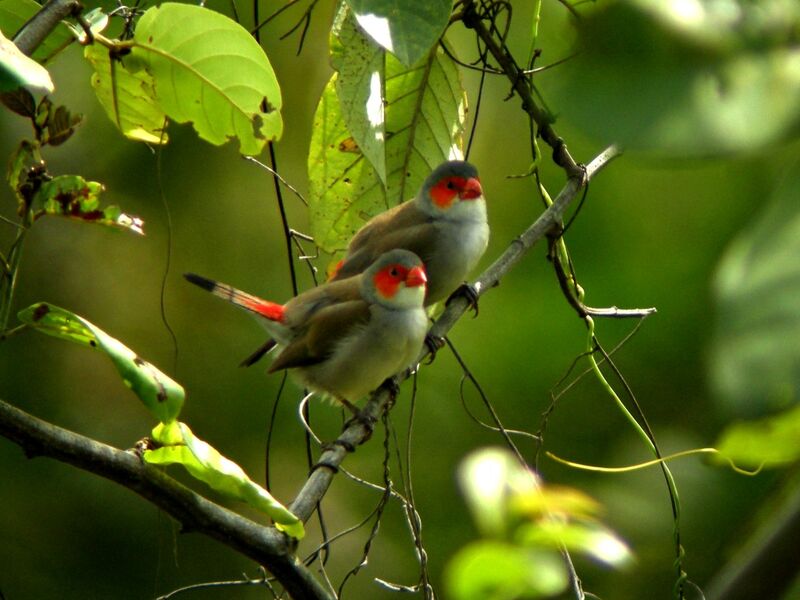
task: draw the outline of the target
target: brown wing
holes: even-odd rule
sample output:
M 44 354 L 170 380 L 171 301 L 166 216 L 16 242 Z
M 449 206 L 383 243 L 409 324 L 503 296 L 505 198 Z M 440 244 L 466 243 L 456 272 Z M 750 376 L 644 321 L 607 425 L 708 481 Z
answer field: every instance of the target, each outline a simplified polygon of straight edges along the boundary
M 408 201 L 375 217 L 360 230 L 348 245 L 348 252 L 343 263 L 333 278 L 337 281 L 365 271 L 382 253 L 398 248 L 402 248 L 417 253 L 425 263 L 426 257 L 419 253 L 432 248 L 436 232 L 429 219 L 422 220 L 422 214 L 412 200 Z
M 269 368 L 269 372 L 295 367 L 307 366 L 318 363 L 326 359 L 334 350 L 337 343 L 351 333 L 357 328 L 368 323 L 370 317 L 369 304 L 362 300 L 353 300 L 325 307 L 317 311 L 309 320 L 306 326 L 298 335 L 276 358 Z

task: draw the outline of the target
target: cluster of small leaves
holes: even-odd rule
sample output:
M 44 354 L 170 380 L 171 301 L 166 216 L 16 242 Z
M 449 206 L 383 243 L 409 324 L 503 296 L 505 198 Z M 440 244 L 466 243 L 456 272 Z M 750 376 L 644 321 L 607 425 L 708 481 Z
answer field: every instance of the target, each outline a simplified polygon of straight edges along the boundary
M 451 560 L 445 574 L 448 596 L 457 600 L 536 598 L 556 595 L 564 591 L 570 579 L 560 553 L 563 549 L 585 555 L 603 564 L 622 567 L 632 559 L 626 544 L 596 520 L 598 506 L 593 500 L 577 490 L 544 485 L 535 473 L 523 467 L 508 450 L 484 449 L 473 453 L 465 459 L 459 471 L 460 484 L 482 538 L 465 546 Z

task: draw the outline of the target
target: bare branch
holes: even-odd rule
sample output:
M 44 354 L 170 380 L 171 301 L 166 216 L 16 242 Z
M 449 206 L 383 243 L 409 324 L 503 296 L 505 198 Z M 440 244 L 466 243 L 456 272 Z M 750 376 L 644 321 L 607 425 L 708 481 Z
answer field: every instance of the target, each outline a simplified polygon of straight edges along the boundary
M 295 600 L 333 600 L 330 594 L 294 554 L 294 546 L 289 539 L 274 528 L 263 526 L 209 501 L 177 482 L 160 469 L 145 464 L 133 453 L 120 450 L 38 419 L 0 400 L 0 434 L 22 447 L 28 457 L 47 456 L 101 476 L 130 489 L 166 512 L 182 524 L 183 530 L 203 533 L 266 567 L 284 586 Z
M 78 0 L 52 0 L 27 21 L 14 37 L 13 41 L 20 51 L 30 56 L 48 35 L 54 30 L 61 20 L 71 15 L 80 13 L 81 5 Z

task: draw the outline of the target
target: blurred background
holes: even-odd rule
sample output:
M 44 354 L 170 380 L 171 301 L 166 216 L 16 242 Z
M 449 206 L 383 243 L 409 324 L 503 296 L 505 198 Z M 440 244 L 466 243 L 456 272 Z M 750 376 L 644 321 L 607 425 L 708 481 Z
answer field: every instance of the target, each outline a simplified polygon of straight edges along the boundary
M 292 295 L 284 243 L 271 175 L 239 157 L 235 143 L 218 148 L 199 141 L 189 126 L 170 126 L 171 143 L 156 154 L 146 146 L 123 139 L 104 114 L 89 85 L 90 69 L 73 46 L 50 66 L 57 89 L 52 99 L 85 116 L 76 136 L 63 146 L 44 150 L 51 173 L 79 173 L 106 186 L 105 200 L 145 219 L 145 238 L 58 218 L 41 219 L 31 231 L 25 247 L 14 311 L 44 300 L 86 317 L 184 385 L 188 398 L 180 419 L 263 484 L 267 428 L 282 376 L 265 374 L 266 364 L 243 370 L 236 365 L 265 339 L 255 321 L 184 282 L 181 273 L 191 270 L 281 302 Z M 614 358 L 644 409 L 664 453 L 712 445 L 722 428 L 746 411 L 711 392 L 708 372 L 717 315 L 711 281 L 730 242 L 757 217 L 770 194 L 796 160 L 800 146 L 794 142 L 770 152 L 713 159 L 666 159 L 628 151 L 593 180 L 585 203 L 567 238 L 588 305 L 658 308 Z M 18 446 L 0 438 L 0 589 L 7 600 L 34 598 L 150 598 L 193 583 L 257 576 L 257 565 L 197 534 L 181 534 L 169 517 L 130 492 L 100 478 L 48 459 L 27 460 Z M 564 300 L 542 244 L 481 300 L 479 318 L 463 318 L 449 336 L 508 428 L 538 431 L 553 388 L 586 347 L 586 329 Z M 103 354 L 29 332 L 0 343 L 0 398 L 46 420 L 120 448 L 129 448 L 155 425 Z M 477 535 L 455 483 L 455 467 L 471 449 L 503 443 L 500 436 L 476 425 L 463 406 L 488 419 L 476 390 L 467 384 L 460 393 L 462 370 L 447 349 L 419 372 L 412 442 L 412 477 L 434 584 L 440 588 L 442 568 L 455 551 Z M 674 580 L 672 515 L 662 475 L 655 469 L 616 475 L 580 472 L 544 458 L 539 463 L 545 481 L 578 487 L 603 503 L 605 520 L 630 544 L 637 562 L 619 573 L 579 560 L 577 567 L 586 589 L 604 598 L 669 598 Z M 749 533 L 788 473 L 776 470 L 748 478 L 695 457 L 671 463 L 681 497 L 685 567 L 693 583 L 705 585 Z M 479 268 L 489 265 L 543 209 L 532 180 L 510 176 L 526 173 L 531 163 L 527 121 L 504 76 L 489 76 L 486 83 L 470 160 L 478 166 L 487 198 L 492 239 Z M 282 87 L 284 135 L 275 146 L 280 174 L 301 191 L 307 190 L 306 162 L 314 108 L 331 71 L 326 54 L 333 2 L 319 1 L 300 56 L 297 34 L 278 40 L 301 16 L 303 8 L 289 10 L 262 30 L 263 43 Z M 545 448 L 566 459 L 616 467 L 649 459 L 651 455 L 595 380 L 587 377 L 560 399 L 547 424 Z M 365 568 L 347 584 L 345 598 L 396 598 L 372 579 L 411 585 L 419 578 L 413 543 L 399 506 L 390 502 Z M 279 500 L 289 503 L 307 475 L 303 430 L 296 414 L 301 391 L 289 383 L 278 406 L 271 450 L 271 489 Z M 375 508 L 381 496 L 338 476 L 322 507 L 330 534 L 358 524 Z M 570 54 L 572 31 L 562 5 L 545 1 L 541 21 L 542 65 Z M 328 567 L 334 582 L 359 563 L 369 526 L 336 541 Z M 377 429 L 372 440 L 347 459 L 346 468 L 375 482 L 382 478 L 383 432 Z M 589 162 L 610 140 L 590 138 L 564 114 L 555 126 L 578 161 Z M 312 424 L 324 440 L 335 436 L 343 418 L 337 408 L 312 400 Z M 29 128 L 20 117 L 0 112 L 0 156 L 8 156 Z M 515 3 L 509 47 L 522 58 L 529 51 L 527 3 Z M 406 383 L 390 419 L 403 448 L 407 445 L 411 382 Z M 608 349 L 632 330 L 634 321 L 597 321 L 597 334 Z M 194 592 L 192 598 L 264 598 L 263 589 L 240 588 Z M 306 208 L 289 192 L 285 196 L 291 227 L 307 232 Z M 473 59 L 474 39 L 457 25 L 448 36 L 461 58 Z M 544 157 L 544 183 L 554 196 L 564 183 L 563 173 Z M 0 191 L 0 214 L 13 219 L 17 203 L 7 186 Z M 558 68 L 535 79 L 544 96 L 560 85 Z M 479 75 L 463 72 L 471 108 L 475 106 Z M 320 537 L 316 518 L 299 553 L 312 552 Z M 161 280 L 165 280 L 164 313 L 177 339 L 177 355 L 161 313 Z M 0 247 L 7 248 L 14 230 L 0 223 Z M 297 264 L 301 289 L 312 285 L 306 265 Z M 241 505 L 214 498 L 256 519 L 264 519 Z M 521 449 L 531 456 L 533 445 L 520 440 Z

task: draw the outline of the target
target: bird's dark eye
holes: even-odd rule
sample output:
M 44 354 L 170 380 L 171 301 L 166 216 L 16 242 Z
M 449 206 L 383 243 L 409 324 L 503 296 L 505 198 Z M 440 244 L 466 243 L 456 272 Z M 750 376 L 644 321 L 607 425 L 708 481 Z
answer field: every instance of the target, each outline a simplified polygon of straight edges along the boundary
M 452 180 L 448 180 L 446 185 L 447 189 L 452 190 L 456 189 L 455 188 L 455 186 Z
M 390 271 L 390 275 L 393 277 L 397 277 L 398 275 L 398 269 L 395 267 L 393 267 Z

